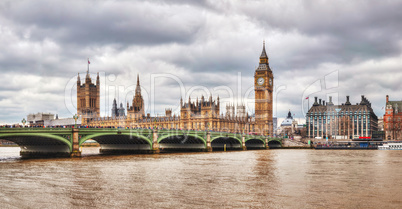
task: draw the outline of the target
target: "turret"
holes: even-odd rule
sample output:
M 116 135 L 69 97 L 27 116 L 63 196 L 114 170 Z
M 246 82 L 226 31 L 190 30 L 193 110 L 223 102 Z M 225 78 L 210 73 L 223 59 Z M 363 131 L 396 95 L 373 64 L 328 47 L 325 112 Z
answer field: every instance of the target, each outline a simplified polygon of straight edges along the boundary
M 97 74 L 96 85 L 98 86 L 100 84 L 99 71 Z
M 81 84 L 80 76 L 78 72 L 77 81 L 77 86 L 78 88 Z
M 118 116 L 118 112 L 116 99 L 114 98 L 112 106 L 112 117 L 114 117 Z

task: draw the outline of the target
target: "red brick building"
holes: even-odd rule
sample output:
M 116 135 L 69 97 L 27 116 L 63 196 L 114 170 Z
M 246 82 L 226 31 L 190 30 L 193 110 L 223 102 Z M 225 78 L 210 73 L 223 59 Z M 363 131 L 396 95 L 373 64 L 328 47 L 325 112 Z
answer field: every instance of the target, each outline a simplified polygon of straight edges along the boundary
M 384 118 L 384 123 L 385 139 L 388 140 L 402 140 L 402 101 L 389 101 L 389 97 L 387 94 L 386 99 L 386 106 Z

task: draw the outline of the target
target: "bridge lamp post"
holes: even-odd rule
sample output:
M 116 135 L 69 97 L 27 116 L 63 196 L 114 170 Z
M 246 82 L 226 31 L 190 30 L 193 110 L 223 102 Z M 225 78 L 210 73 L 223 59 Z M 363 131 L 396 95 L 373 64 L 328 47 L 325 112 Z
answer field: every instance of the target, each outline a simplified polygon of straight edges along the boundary
M 77 124 L 78 115 L 76 113 L 73 117 L 73 118 L 75 121 L 75 128 Z
M 24 117 L 21 122 L 22 122 L 23 126 L 24 127 L 25 127 L 26 121 L 26 119 Z

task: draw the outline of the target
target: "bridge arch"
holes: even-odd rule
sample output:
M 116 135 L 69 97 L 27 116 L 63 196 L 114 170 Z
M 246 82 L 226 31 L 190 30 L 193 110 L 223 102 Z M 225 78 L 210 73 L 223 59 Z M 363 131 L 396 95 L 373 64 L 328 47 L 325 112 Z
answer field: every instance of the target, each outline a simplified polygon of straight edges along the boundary
M 95 133 L 97 134 L 92 134 L 82 137 L 79 141 L 80 146 L 86 141 L 90 139 L 94 140 L 99 143 L 101 148 L 100 152 L 104 154 L 124 153 L 133 152 L 150 152 L 152 149 L 152 141 L 146 137 L 139 134 L 127 133 Z
M 158 141 L 159 147 L 161 151 L 168 150 L 193 150 L 204 151 L 206 148 L 206 140 L 202 137 L 196 134 L 169 134 L 158 138 Z
M 261 138 L 246 138 L 245 140 L 245 144 L 248 150 L 249 149 L 255 149 L 264 148 L 266 147 L 265 140 Z
M 0 135 L 0 139 L 8 140 L 17 144 L 21 148 L 21 152 L 20 152 L 22 156 L 37 155 L 37 156 L 44 155 L 64 155 L 68 156 L 72 150 L 72 144 L 70 140 L 63 137 L 59 135 L 42 133 L 4 133 Z M 72 137 L 71 135 L 68 136 Z
M 163 136 L 157 139 L 158 143 L 159 143 L 163 140 L 168 139 L 166 138 L 178 137 L 182 137 L 180 136 L 187 137 L 193 137 L 197 139 L 198 139 L 204 143 L 205 146 L 206 144 L 206 140 L 202 137 L 198 135 L 194 134 L 171 134 Z
M 97 133 L 95 134 L 88 135 L 84 137 L 83 137 L 79 140 L 79 144 L 80 146 L 86 141 L 90 139 L 92 139 L 96 141 L 96 137 L 97 138 L 104 136 L 122 136 L 129 137 L 127 138 L 133 137 L 141 139 L 145 141 L 152 147 L 152 140 L 147 138 L 147 137 L 137 134 L 127 133 L 122 133 L 118 134 L 114 133 Z
M 236 137 L 228 136 L 216 136 L 212 138 L 211 139 L 211 145 L 212 149 L 224 149 L 224 148 L 226 144 L 226 149 L 230 150 L 231 149 L 241 149 L 242 147 L 242 140 Z
M 268 141 L 268 144 L 269 148 L 280 148 L 282 146 L 282 142 L 280 140 L 272 139 Z

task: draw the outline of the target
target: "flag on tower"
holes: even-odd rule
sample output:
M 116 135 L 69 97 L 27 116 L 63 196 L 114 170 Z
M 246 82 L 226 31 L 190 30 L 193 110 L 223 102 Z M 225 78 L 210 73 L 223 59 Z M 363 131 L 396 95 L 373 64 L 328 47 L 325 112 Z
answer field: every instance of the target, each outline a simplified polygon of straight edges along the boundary
M 90 64 L 89 58 L 88 60 L 88 64 Z
M 304 98 L 307 99 L 309 99 L 309 97 Z

